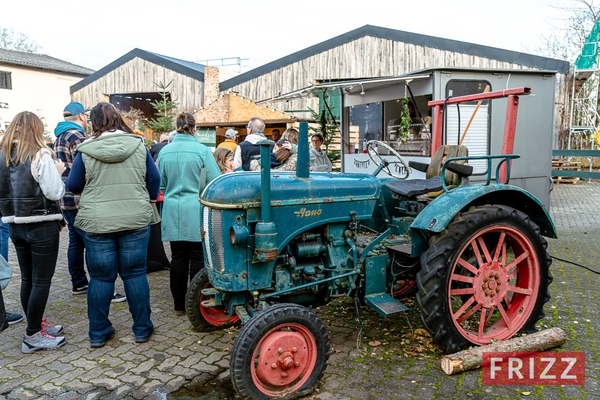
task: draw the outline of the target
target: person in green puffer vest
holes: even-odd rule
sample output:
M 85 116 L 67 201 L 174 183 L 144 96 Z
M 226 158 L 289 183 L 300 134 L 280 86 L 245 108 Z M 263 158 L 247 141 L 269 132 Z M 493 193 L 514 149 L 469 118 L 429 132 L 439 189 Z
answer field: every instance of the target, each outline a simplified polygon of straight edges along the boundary
M 90 116 L 93 133 L 90 138 L 80 144 L 66 184 L 70 191 L 81 196 L 75 226 L 83 231 L 90 279 L 87 293 L 89 326 L 89 336 L 91 347 L 101 347 L 116 334 L 108 315 L 117 274 L 121 276 L 134 322 L 132 329 L 137 343 L 147 342 L 155 329 L 150 317 L 151 312 L 148 281 L 146 275 L 146 262 L 149 233 L 149 224 L 153 215 L 152 203 L 157 200 L 160 183 L 160 176 L 142 138 L 138 136 L 127 126 L 118 110 L 110 103 L 100 103 L 91 110 Z

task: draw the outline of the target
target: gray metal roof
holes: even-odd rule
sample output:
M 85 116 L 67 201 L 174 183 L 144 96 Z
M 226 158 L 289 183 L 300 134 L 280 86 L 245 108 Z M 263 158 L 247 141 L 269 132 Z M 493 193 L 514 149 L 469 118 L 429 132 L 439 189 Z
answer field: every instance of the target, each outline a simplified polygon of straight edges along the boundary
M 0 49 L 0 65 L 4 64 L 35 68 L 59 72 L 81 75 L 89 75 L 95 72 L 94 70 L 77 65 L 42 54 L 22 52 L 18 51 L 4 49 Z
M 106 75 L 129 61 L 137 57 L 152 63 L 160 65 L 181 74 L 198 80 L 204 82 L 204 65 L 188 61 L 182 60 L 135 48 L 135 49 L 126 54 L 89 76 L 70 87 L 71 94 L 75 92 Z
M 565 61 L 481 45 L 437 37 L 368 25 L 362 27 L 325 41 L 279 59 L 220 83 L 219 90 L 223 91 L 288 65 L 366 36 L 376 37 L 411 44 L 477 56 L 500 61 L 513 63 L 543 70 L 550 70 L 565 74 L 569 73 L 569 63 Z

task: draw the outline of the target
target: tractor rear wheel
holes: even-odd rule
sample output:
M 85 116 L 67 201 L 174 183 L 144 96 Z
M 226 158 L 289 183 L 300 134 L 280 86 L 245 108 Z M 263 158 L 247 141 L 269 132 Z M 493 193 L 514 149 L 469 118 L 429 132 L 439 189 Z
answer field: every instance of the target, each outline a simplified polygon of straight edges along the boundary
M 317 316 L 307 308 L 293 303 L 284 303 L 274 305 L 258 313 L 244 325 L 236 338 L 230 354 L 230 375 L 234 388 L 243 399 L 253 399 L 292 398 L 312 392 L 323 375 L 327 364 L 330 346 L 328 336 L 324 326 Z
M 209 299 L 202 294 L 202 289 L 213 287 L 209 281 L 206 269 L 202 268 L 191 281 L 186 294 L 186 313 L 192 325 L 197 331 L 204 332 L 214 331 L 239 322 L 239 318 L 236 314 L 232 315 L 226 314 L 224 307 L 202 307 L 202 301 Z
M 445 230 L 430 239 L 430 248 L 421 255 L 421 269 L 417 275 L 418 292 L 416 297 L 421 313 L 421 319 L 435 342 L 448 353 L 454 352 L 468 344 L 481 345 L 488 344 L 495 340 L 505 340 L 520 332 L 530 333 L 536 331 L 535 323 L 544 316 L 543 306 L 551 298 L 548 289 L 552 279 L 549 269 L 552 260 L 546 251 L 547 243 L 540 233 L 539 227 L 525 214 L 513 208 L 501 205 L 487 205 L 472 208 L 467 212 L 459 214 Z

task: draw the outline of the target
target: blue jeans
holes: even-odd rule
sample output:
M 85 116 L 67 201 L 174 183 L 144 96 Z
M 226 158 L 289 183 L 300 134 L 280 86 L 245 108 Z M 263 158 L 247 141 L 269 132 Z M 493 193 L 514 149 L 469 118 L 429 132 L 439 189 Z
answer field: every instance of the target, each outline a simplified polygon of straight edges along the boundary
M 151 312 L 149 286 L 146 274 L 146 264 L 149 233 L 149 226 L 139 230 L 131 230 L 105 234 L 97 234 L 85 232 L 84 240 L 87 253 L 88 270 L 90 275 L 90 279 L 87 293 L 90 342 L 96 343 L 105 341 L 111 330 L 112 325 L 108 317 L 117 273 L 121 276 L 128 301 L 129 309 L 134 321 L 132 328 L 135 338 L 145 338 L 155 329 L 150 319 Z
M 80 288 L 88 285 L 88 281 L 84 267 L 84 254 L 85 244 L 83 238 L 85 233 L 75 226 L 74 224 L 78 209 L 73 210 L 62 210 L 63 217 L 67 223 L 69 238 L 69 243 L 67 252 L 68 266 L 68 270 L 71 277 L 72 285 L 73 289 Z
M 9 246 L 8 242 L 9 238 L 9 228 L 8 224 L 2 223 L 0 220 L 0 254 L 6 260 L 8 260 L 8 254 Z
M 10 235 L 15 248 L 21 273 L 21 303 L 27 319 L 26 334 L 31 335 L 39 331 L 49 294 L 51 283 L 55 270 L 59 247 L 59 226 L 57 221 L 36 222 L 38 223 L 16 224 L 10 224 Z

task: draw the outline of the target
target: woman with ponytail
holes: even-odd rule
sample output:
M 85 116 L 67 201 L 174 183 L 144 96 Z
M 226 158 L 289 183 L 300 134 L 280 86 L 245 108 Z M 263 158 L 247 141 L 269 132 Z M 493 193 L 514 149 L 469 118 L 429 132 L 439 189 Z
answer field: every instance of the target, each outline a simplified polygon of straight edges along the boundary
M 220 170 L 209 148 L 197 141 L 194 135 L 196 129 L 194 116 L 187 112 L 181 112 L 176 117 L 176 129 L 177 133 L 171 143 L 163 148 L 159 154 L 157 162 L 161 177 L 161 183 L 160 187 L 164 194 L 164 201 L 162 215 L 162 240 L 170 242 L 172 258 L 170 272 L 170 287 L 174 302 L 174 310 L 176 315 L 183 315 L 185 311 L 185 299 L 188 283 L 204 266 L 202 240 L 200 232 L 202 224 L 202 218 L 201 207 L 198 199 L 202 190 L 208 182 L 220 175 Z

